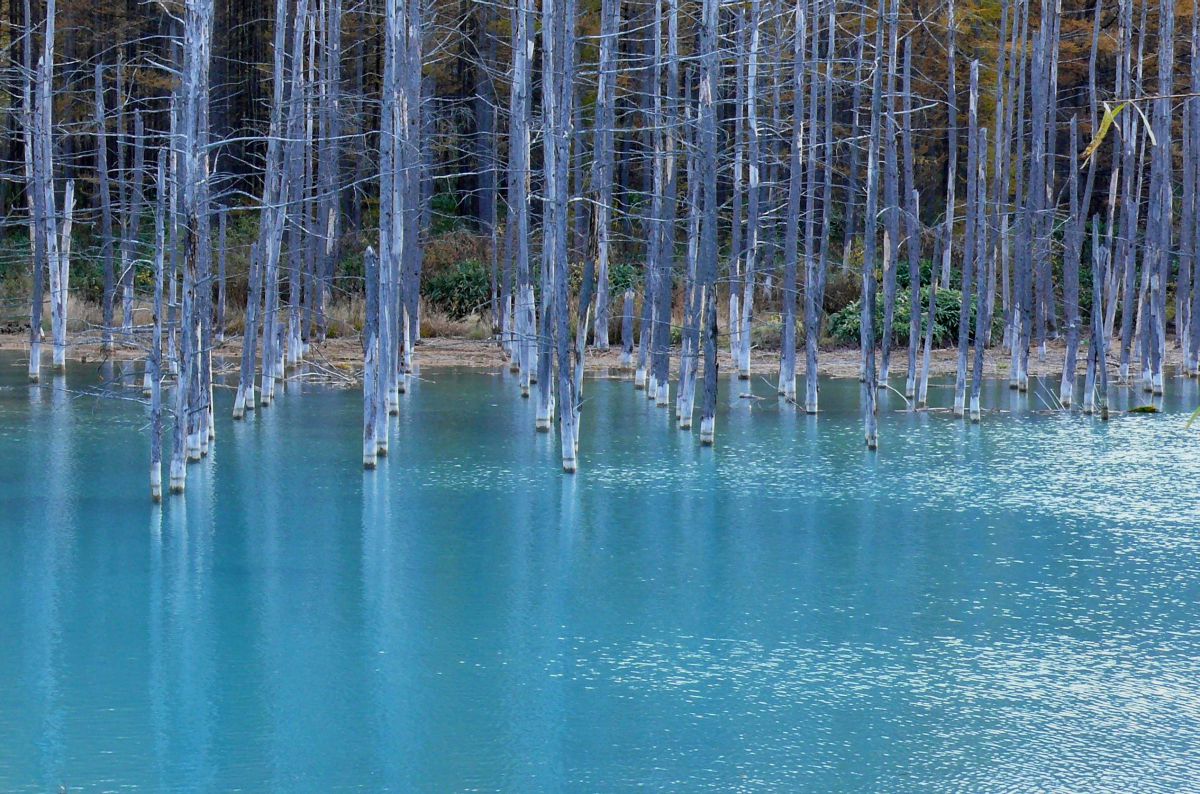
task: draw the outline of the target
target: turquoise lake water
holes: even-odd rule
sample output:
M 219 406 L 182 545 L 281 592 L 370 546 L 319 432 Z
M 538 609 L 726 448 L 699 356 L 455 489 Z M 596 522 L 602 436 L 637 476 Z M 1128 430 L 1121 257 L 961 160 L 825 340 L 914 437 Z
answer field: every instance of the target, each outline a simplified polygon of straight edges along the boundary
M 92 397 L 105 373 L 87 364 L 32 388 L 16 355 L 0 356 L 0 790 L 393 791 L 809 791 L 1195 791 L 1200 770 L 1200 432 L 1185 430 L 1186 408 L 1200 404 L 1196 383 L 1170 380 L 1164 414 L 1099 420 L 1039 412 L 1055 385 L 1021 397 L 994 383 L 984 403 L 1004 410 L 971 427 L 941 414 L 906 414 L 897 395 L 883 395 L 879 454 L 864 451 L 854 381 L 825 381 L 819 418 L 780 404 L 765 380 L 753 385 L 761 400 L 740 400 L 724 381 L 716 449 L 702 449 L 625 381 L 588 380 L 578 475 L 560 474 L 557 438 L 533 433 L 534 404 L 517 396 L 513 375 L 426 370 L 392 425 L 391 455 L 374 474 L 361 470 L 361 395 L 308 386 L 239 424 L 229 420 L 230 392 L 218 392 L 217 446 L 207 462 L 190 467 L 186 495 L 155 509 L 148 499 L 146 409 L 134 401 Z

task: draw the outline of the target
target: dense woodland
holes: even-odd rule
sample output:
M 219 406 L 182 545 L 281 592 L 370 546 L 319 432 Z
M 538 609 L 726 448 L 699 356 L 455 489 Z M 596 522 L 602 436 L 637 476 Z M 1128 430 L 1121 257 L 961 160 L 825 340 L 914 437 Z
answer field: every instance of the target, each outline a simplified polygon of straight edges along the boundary
M 700 443 L 714 443 L 720 348 L 747 380 L 753 357 L 778 359 L 778 393 L 808 412 L 818 412 L 821 343 L 854 340 L 860 350 L 865 443 L 877 446 L 875 394 L 895 374 L 914 408 L 926 405 L 931 348 L 957 346 L 954 414 L 978 421 L 985 355 L 1009 359 L 1012 388 L 1029 389 L 1029 359 L 1052 342 L 1066 347 L 1057 404 L 1107 416 L 1108 384 L 1162 393 L 1167 349 L 1178 346 L 1189 374 L 1200 370 L 1197 190 L 1200 176 L 1200 38 L 1195 14 L 1171 1 L 1034 3 L 1029 0 L 849 3 L 844 0 L 518 0 L 508 3 L 407 0 L 193 0 L 150 3 L 10 0 L 3 29 L 3 311 L 28 323 L 30 379 L 39 379 L 45 306 L 54 365 L 64 364 L 72 294 L 100 304 L 100 319 L 85 329 L 106 348 L 135 348 L 144 356 L 153 427 L 151 485 L 160 494 L 161 426 L 170 420 L 170 490 L 183 491 L 187 461 L 202 459 L 212 441 L 213 362 L 227 336 L 241 336 L 235 419 L 270 405 L 290 369 L 334 332 L 361 336 L 365 467 L 387 452 L 388 415 L 400 412 L 424 311 L 479 315 L 511 361 L 521 393 L 536 401 L 536 429 L 560 432 L 564 470 L 576 470 L 585 356 L 617 345 L 636 385 L 689 429 L 698 410 Z M 333 328 L 337 307 L 354 306 L 352 324 Z

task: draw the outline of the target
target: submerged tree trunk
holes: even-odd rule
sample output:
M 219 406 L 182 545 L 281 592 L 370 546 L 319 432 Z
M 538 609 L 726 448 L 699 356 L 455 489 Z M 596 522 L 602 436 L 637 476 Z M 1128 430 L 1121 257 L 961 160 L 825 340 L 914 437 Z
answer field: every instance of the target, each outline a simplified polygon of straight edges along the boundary
M 665 109 L 661 116 L 664 127 L 662 135 L 662 190 L 661 211 L 658 224 L 659 232 L 657 268 L 658 272 L 655 314 L 657 321 L 653 337 L 654 356 L 653 365 L 654 399 L 657 407 L 667 407 L 670 401 L 669 394 L 670 345 L 672 332 L 672 310 L 674 302 L 674 274 L 678 180 L 677 161 L 679 114 L 679 17 L 678 0 L 668 0 L 667 33 L 666 38 L 668 46 L 666 81 Z
M 869 5 L 863 2 L 860 10 L 858 35 L 855 40 L 856 44 L 850 113 L 851 117 L 849 140 L 849 167 L 846 184 L 844 236 L 842 259 L 842 270 L 849 269 L 854 237 L 859 227 L 856 213 L 859 193 L 860 146 L 858 142 L 862 126 L 860 122 L 859 112 L 862 105 L 863 69 L 866 62 L 867 20 Z M 826 123 L 832 124 L 832 119 Z
M 22 45 L 23 70 L 22 99 L 22 113 L 24 164 L 32 258 L 28 379 L 36 384 L 40 379 L 42 316 L 44 296 L 43 280 L 46 269 L 46 245 L 43 235 L 43 193 L 39 186 L 40 170 L 35 167 L 35 127 L 39 112 L 34 105 L 33 98 L 35 90 L 32 60 L 32 31 L 34 27 L 29 0 L 24 0 L 25 29 Z
M 748 190 L 745 257 L 740 305 L 738 341 L 738 380 L 750 381 L 750 372 L 753 314 L 759 252 L 760 210 L 760 152 L 757 105 L 758 101 L 758 61 L 761 21 L 760 0 L 750 0 L 751 11 L 746 79 L 746 100 L 745 109 L 748 167 Z
M 208 433 L 199 412 L 208 412 L 207 395 L 202 395 L 203 343 L 207 321 L 203 316 L 204 303 L 199 294 L 200 286 L 207 286 L 208 264 L 207 126 L 208 74 L 213 11 L 211 0 L 188 0 L 184 17 L 182 80 L 177 96 L 181 115 L 174 158 L 177 171 L 174 182 L 181 188 L 181 216 L 185 220 L 183 254 L 183 288 L 178 351 L 179 371 L 175 399 L 175 419 L 170 470 L 170 492 L 184 492 L 187 462 L 198 460 L 202 454 L 201 433 Z
M 735 368 L 740 370 L 742 351 L 741 335 L 744 325 L 741 320 L 741 301 L 743 270 L 743 220 L 742 216 L 744 159 L 743 137 L 746 82 L 744 78 L 746 42 L 746 26 L 745 13 L 739 4 L 735 13 L 735 87 L 732 166 L 732 182 L 728 314 L 728 332 L 731 358 Z
M 255 358 L 260 324 L 258 313 L 261 306 L 263 387 L 267 385 L 267 372 L 273 365 L 270 360 L 273 325 L 271 317 L 279 243 L 284 210 L 281 191 L 282 179 L 283 136 L 285 119 L 285 54 L 287 38 L 287 0 L 276 0 L 275 9 L 274 51 L 271 112 L 261 204 L 259 236 L 252 249 L 239 384 L 233 408 L 233 419 L 242 419 L 246 410 L 253 410 L 255 405 Z M 271 399 L 265 393 L 261 396 L 265 404 Z
M 897 150 L 897 138 L 899 133 L 895 109 L 895 89 L 898 53 L 898 0 L 892 0 L 892 6 L 887 18 L 888 40 L 886 84 L 885 93 L 886 100 L 884 150 L 884 171 L 882 177 L 884 192 L 884 242 L 882 276 L 884 304 L 883 321 L 880 336 L 881 353 L 880 364 L 880 382 L 886 389 L 889 377 L 896 298 L 898 252 L 900 244 L 900 222 L 899 173 Z
M 144 190 L 145 170 L 145 137 L 143 117 L 140 110 L 135 110 L 133 128 L 133 172 L 126 190 L 128 201 L 123 213 L 120 259 L 120 279 L 123 309 L 122 328 L 127 338 L 133 334 L 134 326 L 135 264 L 142 211 L 145 200 Z
M 1192 289 L 1185 336 L 1188 340 L 1185 358 L 1185 369 L 1191 377 L 1200 376 L 1200 14 L 1193 13 L 1190 47 L 1190 88 L 1192 96 L 1185 100 L 1185 112 L 1190 125 L 1191 134 L 1186 144 L 1189 151 L 1190 169 L 1185 169 L 1183 176 L 1184 183 L 1192 185 L 1192 214 L 1190 223 L 1184 222 L 1180 232 L 1189 242 L 1190 263 L 1192 270 L 1189 280 Z
M 363 468 L 375 469 L 378 453 L 377 426 L 380 420 L 378 392 L 379 370 L 379 344 L 378 340 L 379 308 L 379 276 L 380 262 L 373 248 L 368 246 L 364 254 L 365 310 L 362 338 L 363 350 L 363 435 L 362 458 Z
M 917 363 L 921 334 L 921 276 L 920 267 L 921 235 L 919 211 L 919 193 L 916 187 L 912 135 L 912 38 L 905 38 L 903 77 L 903 107 L 901 131 L 903 151 L 904 193 L 907 201 L 905 214 L 906 244 L 909 272 L 909 306 L 910 320 L 906 384 L 904 394 L 911 404 L 917 393 Z M 931 279 L 930 290 L 932 294 L 935 279 Z
M 816 413 L 818 406 L 819 385 L 818 372 L 818 346 L 822 317 L 829 256 L 833 241 L 828 232 L 833 217 L 832 204 L 834 133 L 834 67 L 836 52 L 836 16 L 832 8 L 827 19 L 828 38 L 825 67 L 824 160 L 821 225 L 823 230 L 819 254 L 813 273 L 806 273 L 806 413 Z M 807 294 L 811 290 L 812 294 L 810 299 Z
M 67 342 L 68 304 L 68 294 L 70 267 L 71 235 L 74 213 L 74 180 L 69 180 L 66 184 L 63 201 L 63 216 L 57 253 L 57 261 L 50 261 L 50 276 L 53 344 L 53 362 L 55 370 L 64 371 Z M 49 230 L 52 234 L 56 230 Z
M 634 332 L 633 328 L 634 322 L 634 308 L 635 294 L 633 289 L 627 288 L 624 294 L 622 316 L 622 350 L 619 362 L 619 366 L 624 369 L 632 368 L 633 362 Z
M 577 393 L 569 325 L 568 263 L 568 204 L 571 145 L 570 129 L 572 115 L 575 36 L 575 0 L 544 0 L 544 5 L 552 5 L 551 24 L 546 49 L 553 59 L 553 73 L 548 75 L 547 95 L 557 95 L 549 113 L 548 146 L 553 146 L 554 157 L 547 162 L 554 168 L 553 179 L 548 178 L 549 218 L 554 227 L 552 252 L 558 395 L 557 404 L 563 472 L 574 473 L 577 467 Z M 586 337 L 586 308 L 581 306 L 577 335 Z M 590 286 L 584 279 L 583 294 L 590 293 Z
M 94 69 L 94 120 L 96 127 L 96 161 L 97 187 L 101 213 L 101 254 L 103 273 L 101 346 L 104 352 L 111 350 L 113 339 L 114 266 L 113 239 L 113 220 L 111 196 L 109 181 L 108 146 L 102 65 L 98 62 Z
M 816 413 L 818 406 L 819 380 L 817 370 L 817 359 L 820 327 L 822 284 L 826 253 L 829 247 L 824 226 L 819 236 L 816 228 L 817 174 L 819 160 L 824 159 L 819 154 L 817 145 L 818 123 L 818 88 L 815 65 L 818 57 L 819 29 L 818 18 L 813 17 L 809 60 L 808 101 L 807 121 L 808 139 L 804 186 L 806 197 L 804 213 L 806 351 L 806 413 Z M 827 106 L 826 131 L 831 122 Z M 818 235 L 822 241 L 818 255 Z M 831 147 L 826 139 L 826 152 Z M 830 177 L 826 171 L 826 181 Z
M 969 407 L 970 422 L 977 423 L 981 420 L 981 407 L 980 402 L 985 352 L 990 334 L 991 320 L 989 305 L 984 295 L 994 261 L 987 255 L 989 248 L 988 239 L 986 198 L 987 184 L 986 171 L 988 130 L 981 127 L 977 132 L 977 148 L 975 183 L 975 250 L 973 254 L 976 263 L 977 297 L 975 301 L 976 322 L 974 340 L 974 360 Z M 964 303 L 966 298 L 964 289 Z
M 928 385 L 930 372 L 937 302 L 938 282 L 937 278 L 931 278 L 929 286 L 929 297 L 926 308 L 927 313 L 922 357 L 920 369 L 917 396 L 917 408 L 926 408 L 928 404 Z M 939 255 L 944 247 L 945 226 L 937 231 L 932 262 L 940 261 Z
M 717 143 L 715 101 L 718 74 L 717 37 L 718 0 L 703 0 L 699 39 L 700 75 L 698 116 L 700 145 L 699 174 L 703 188 L 703 208 L 698 270 L 705 305 L 703 309 L 704 389 L 701 412 L 700 443 L 711 446 L 715 441 L 715 430 L 717 391 L 717 318 L 715 294 L 716 274 L 718 205 L 716 185 L 717 167 Z
M 613 149 L 615 118 L 614 110 L 617 75 L 617 58 L 621 21 L 621 0 L 602 0 L 597 92 L 594 121 L 592 186 L 596 194 L 597 206 L 595 215 L 596 261 L 597 287 L 596 291 L 594 343 L 598 350 L 607 350 L 610 342 L 609 278 L 613 190 Z
M 218 269 L 217 280 L 218 294 L 214 320 L 215 326 L 215 338 L 218 343 L 224 340 L 225 324 L 225 315 L 227 291 L 226 269 L 227 259 L 227 209 L 222 209 L 219 214 L 218 229 Z
M 1108 336 L 1104 326 L 1104 319 L 1102 285 L 1105 282 L 1110 263 L 1111 245 L 1101 247 L 1098 232 L 1098 221 L 1093 217 L 1092 231 L 1093 273 L 1093 295 L 1091 357 L 1094 363 L 1098 410 L 1102 420 L 1107 421 L 1109 417 L 1107 356 Z M 1089 388 L 1089 399 L 1092 392 Z
M 882 57 L 883 27 L 878 26 L 876 33 L 873 74 L 869 144 L 866 178 L 866 195 L 864 221 L 864 248 L 862 272 L 862 293 L 860 323 L 860 345 L 862 360 L 862 406 L 865 443 L 870 451 L 878 448 L 877 412 L 877 392 L 878 386 L 876 369 L 874 319 L 876 304 L 876 267 L 878 212 L 878 153 L 881 131 Z M 883 0 L 879 0 L 882 15 Z
M 966 211 L 963 252 L 961 299 L 958 333 L 958 352 L 953 412 L 955 417 L 963 417 L 965 409 L 971 309 L 974 298 L 974 287 L 973 280 L 975 259 L 976 205 L 979 199 L 975 175 L 981 155 L 978 144 L 978 83 L 979 63 L 976 59 L 971 65 L 969 109 Z
M 151 441 L 150 479 L 151 499 L 156 502 L 161 501 L 162 493 L 162 377 L 163 288 L 166 240 L 167 149 L 159 148 L 156 185 L 158 186 L 155 217 L 154 296 L 153 334 L 147 362 L 147 369 L 151 402 L 150 427 Z
M 1080 203 L 1078 169 L 1075 158 L 1078 147 L 1078 119 L 1072 116 L 1070 127 L 1069 216 L 1065 233 L 1063 263 L 1064 320 L 1066 327 L 1066 346 L 1058 399 L 1065 409 L 1072 405 L 1075 386 L 1078 348 L 1080 338 L 1079 327 L 1079 261 L 1081 256 L 1085 226 L 1079 219 L 1086 216 L 1086 209 L 1082 208 Z
M 34 240 L 35 253 L 30 346 L 29 378 L 32 383 L 40 379 L 40 352 L 43 296 L 43 272 L 48 274 L 51 299 L 55 367 L 60 367 L 60 355 L 65 354 L 65 339 L 59 340 L 60 329 L 65 335 L 65 314 L 66 284 L 62 282 L 62 264 L 58 239 L 58 226 L 53 176 L 54 165 L 53 142 L 52 93 L 56 12 L 55 0 L 47 0 L 42 54 L 33 78 L 32 95 L 37 99 L 25 103 L 32 108 L 28 121 L 26 140 L 27 176 L 31 178 L 30 190 L 36 195 L 31 204 L 37 229 Z M 39 240 L 41 245 L 41 256 L 37 252 Z M 30 21 L 28 4 L 25 17 Z M 31 49 L 27 39 L 26 52 Z
M 513 40 L 513 78 L 511 82 L 511 121 L 509 141 L 509 166 L 508 187 L 510 223 L 514 230 L 514 267 L 516 279 L 515 346 L 519 371 L 520 393 L 525 397 L 529 397 L 534 361 L 533 352 L 536 340 L 532 285 L 529 258 L 529 200 L 528 196 L 530 133 L 530 89 L 529 66 L 533 45 L 529 29 L 532 13 L 530 0 L 517 0 Z
M 567 0 L 542 0 L 542 142 L 544 181 L 542 263 L 540 278 L 540 315 L 537 337 L 537 389 L 535 413 L 535 429 L 539 432 L 550 432 L 556 407 L 552 375 L 554 357 L 555 315 L 558 294 L 557 281 L 560 272 L 566 265 L 565 257 L 558 257 L 559 233 L 556 201 L 560 173 L 557 160 L 561 153 L 557 143 L 554 124 L 561 109 L 561 93 L 556 78 L 561 67 L 561 50 L 564 45 L 560 38 L 555 4 Z
M 943 289 L 949 288 L 953 247 L 953 233 L 956 209 L 957 161 L 958 157 L 957 123 L 956 64 L 956 37 L 955 0 L 948 0 L 947 87 L 947 106 L 948 166 L 945 214 L 945 224 L 944 245 L 942 253 L 940 285 Z
M 691 81 L 689 80 L 685 98 L 686 118 L 686 177 L 688 189 L 687 206 L 687 241 L 685 275 L 685 302 L 681 346 L 676 416 L 681 430 L 690 430 L 693 421 L 696 382 L 699 366 L 701 312 L 704 304 L 703 291 L 698 278 L 699 241 L 701 217 L 700 197 L 701 193 L 698 176 L 698 150 L 695 118 L 692 109 Z
M 796 341 L 795 326 L 800 210 L 803 171 L 802 163 L 807 161 L 812 168 L 811 157 L 803 158 L 805 130 L 801 121 L 804 117 L 804 48 L 807 25 L 804 0 L 797 0 L 793 38 L 793 126 L 790 150 L 787 213 L 784 240 L 784 272 L 782 288 L 782 319 L 781 352 L 778 391 L 787 401 L 796 400 Z M 804 306 L 806 350 L 812 346 L 807 340 L 811 336 L 815 309 L 810 289 L 806 289 Z M 811 285 L 811 252 L 806 252 L 806 285 Z M 815 410 L 816 394 L 810 401 Z

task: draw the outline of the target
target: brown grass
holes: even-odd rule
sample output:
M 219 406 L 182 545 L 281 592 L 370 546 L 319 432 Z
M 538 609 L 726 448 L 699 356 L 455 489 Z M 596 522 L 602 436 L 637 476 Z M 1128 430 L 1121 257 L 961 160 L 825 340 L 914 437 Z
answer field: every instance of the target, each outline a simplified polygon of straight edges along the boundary
M 422 338 L 460 338 L 478 341 L 489 339 L 492 333 L 490 323 L 478 315 L 470 315 L 461 319 L 451 319 L 444 313 L 429 310 L 424 306 L 421 315 L 421 332 Z
M 426 302 L 421 303 L 421 333 L 423 338 L 458 338 L 474 340 L 490 339 L 491 331 L 489 322 L 476 314 L 454 321 L 444 313 L 430 308 Z M 365 303 L 362 298 L 355 296 L 333 301 L 326 309 L 327 339 L 354 339 L 361 334 L 365 318 Z M 227 306 L 225 318 L 225 333 L 229 336 L 241 336 L 245 329 L 245 310 L 239 306 Z
M 471 260 L 483 262 L 489 261 L 490 243 L 489 238 L 467 230 L 456 230 L 439 235 L 429 240 L 423 248 L 422 270 L 424 274 L 431 274 L 454 267 L 460 263 Z

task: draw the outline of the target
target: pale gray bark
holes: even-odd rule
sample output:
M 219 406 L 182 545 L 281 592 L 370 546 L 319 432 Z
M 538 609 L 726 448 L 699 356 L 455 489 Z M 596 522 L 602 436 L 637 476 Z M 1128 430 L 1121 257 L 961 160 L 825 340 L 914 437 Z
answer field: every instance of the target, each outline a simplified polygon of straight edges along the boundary
M 378 371 L 379 359 L 378 323 L 379 312 L 380 262 L 373 248 L 369 246 L 364 253 L 365 311 L 362 336 L 363 352 L 363 448 L 362 461 L 364 469 L 372 469 L 376 467 L 378 451 L 377 438 L 377 427 L 380 421 L 379 389 L 378 382 L 381 375 Z M 382 420 L 386 423 L 386 413 Z
M 758 69 L 761 21 L 761 0 L 750 0 L 751 10 L 746 75 L 746 99 L 745 108 L 748 170 L 746 240 L 742 288 L 738 320 L 740 324 L 738 335 L 738 380 L 749 381 L 750 377 L 753 313 L 758 261 L 760 250 L 760 208 L 761 196 L 760 173 L 761 168 L 758 120 Z
M 531 0 L 517 0 L 513 30 L 513 77 L 511 82 L 508 191 L 509 223 L 513 230 L 513 253 L 516 288 L 515 303 L 515 348 L 519 371 L 521 396 L 529 397 L 533 370 L 536 339 L 532 286 L 529 257 L 529 218 L 530 82 L 529 70 L 533 47 L 530 29 L 533 14 Z
M 663 111 L 660 116 L 663 126 L 662 135 L 661 170 L 662 196 L 658 226 L 659 231 L 657 272 L 658 288 L 656 293 L 655 322 L 653 338 L 653 366 L 654 398 L 657 407 L 667 407 L 669 403 L 670 342 L 673 323 L 672 314 L 674 299 L 674 274 L 678 180 L 677 162 L 679 117 L 679 15 L 678 0 L 668 0 L 667 29 L 666 33 L 667 49 L 666 88 Z
M 597 289 L 596 293 L 594 342 L 597 349 L 608 350 L 610 337 L 609 304 L 612 208 L 613 196 L 613 153 L 618 51 L 621 22 L 621 0 L 602 0 L 597 90 L 593 140 L 594 162 L 592 176 L 592 186 L 596 196 L 597 205 L 595 220 Z
M 717 236 L 718 206 L 716 186 L 717 166 L 717 142 L 715 100 L 718 74 L 717 41 L 718 0 L 703 0 L 699 39 L 700 75 L 698 116 L 700 145 L 699 175 L 703 189 L 703 208 L 698 270 L 701 286 L 704 291 L 703 328 L 702 332 L 705 364 L 703 401 L 701 411 L 700 442 L 704 445 L 714 445 L 717 395 L 717 362 L 716 349 L 717 319 L 715 293 L 717 261 Z
M 134 323 L 135 261 L 137 257 L 138 238 L 145 197 L 145 135 L 143 118 L 140 110 L 135 110 L 131 143 L 133 154 L 132 172 L 123 191 L 127 197 L 123 210 L 119 281 L 121 285 L 123 310 L 122 329 L 127 337 L 133 333 Z
M 975 295 L 973 282 L 976 260 L 977 211 L 976 205 L 980 199 L 977 188 L 978 182 L 975 177 L 979 159 L 986 159 L 986 154 L 979 151 L 978 95 L 979 61 L 975 60 L 971 64 L 969 111 L 966 207 L 962 259 L 961 301 L 958 332 L 958 351 L 953 412 L 956 417 L 962 417 L 965 412 L 971 310 Z
M 955 0 L 948 0 L 947 43 L 947 136 L 948 140 L 947 193 L 946 192 L 944 247 L 942 254 L 940 284 L 943 289 L 949 288 L 951 264 L 953 253 L 953 232 L 955 220 L 958 148 L 956 74 L 956 58 L 957 36 L 955 10 Z
M 989 250 L 987 222 L 987 178 L 986 173 L 988 128 L 979 128 L 976 133 L 978 140 L 976 145 L 975 200 L 975 230 L 974 253 L 977 286 L 975 303 L 976 321 L 974 339 L 974 358 L 969 407 L 970 422 L 977 423 L 981 421 L 981 406 L 980 402 L 985 351 L 988 345 L 991 317 L 988 303 L 984 295 L 993 263 L 993 259 L 986 254 Z M 966 299 L 964 290 L 964 304 Z
M 23 56 L 22 113 L 24 164 L 32 255 L 31 269 L 32 273 L 28 374 L 29 381 L 36 383 L 40 378 L 42 319 L 47 252 L 44 234 L 44 193 L 40 187 L 41 172 L 35 150 L 40 141 L 35 133 L 40 111 L 34 105 L 35 74 L 32 64 L 32 31 L 34 27 L 29 0 L 24 0 L 25 31 L 23 35 Z
M 217 342 L 223 341 L 225 330 L 225 320 L 227 289 L 226 271 L 227 257 L 227 221 L 228 209 L 222 208 L 219 213 L 218 228 L 218 264 L 217 283 L 218 291 L 217 304 L 215 308 L 215 336 Z
M 208 414 L 208 394 L 202 394 L 204 378 L 202 373 L 206 319 L 203 315 L 206 306 L 199 294 L 200 289 L 208 289 L 208 206 L 207 123 L 208 81 L 213 13 L 212 0 L 188 0 L 184 16 L 182 79 L 179 88 L 180 126 L 175 150 L 176 182 L 181 188 L 180 215 L 184 221 L 182 306 L 179 315 L 179 374 L 176 386 L 174 426 L 170 470 L 170 492 L 183 493 L 186 479 L 186 461 L 199 460 L 207 436 L 207 427 L 201 413 Z
M 929 286 L 929 297 L 926 307 L 927 314 L 922 357 L 920 369 L 917 396 L 917 408 L 924 408 L 928 407 L 928 389 L 933 343 L 938 284 L 938 278 L 931 278 Z M 932 262 L 939 262 L 947 227 L 942 226 L 937 229 Z
M 1078 348 L 1080 339 L 1079 276 L 1079 264 L 1086 228 L 1080 218 L 1086 218 L 1086 209 L 1081 207 L 1078 167 L 1075 160 L 1079 148 L 1078 121 L 1073 115 L 1070 122 L 1070 160 L 1068 184 L 1069 188 L 1069 216 L 1066 224 L 1063 257 L 1064 320 L 1066 328 L 1066 346 L 1058 400 L 1064 408 L 1069 408 L 1073 403 L 1076 375 Z
M 793 93 L 792 117 L 793 121 L 789 160 L 788 196 L 784 240 L 784 273 L 781 293 L 783 322 L 778 393 L 788 400 L 796 400 L 796 304 L 800 210 L 803 172 L 802 164 L 812 159 L 803 156 L 805 141 L 805 130 L 801 121 L 804 117 L 804 45 L 807 28 L 804 0 L 797 0 L 794 12 L 792 89 Z M 804 303 L 806 338 L 810 332 L 809 316 L 812 309 L 811 289 L 807 289 Z M 806 251 L 806 284 L 811 285 L 809 278 L 811 257 Z M 810 135 L 816 131 L 809 130 Z
M 830 8 L 827 20 L 828 39 L 825 58 L 824 155 L 821 226 L 822 230 L 820 250 L 813 273 L 806 274 L 806 413 L 816 413 L 818 406 L 819 383 L 818 374 L 818 349 L 829 257 L 833 242 L 829 230 L 833 220 L 832 201 L 834 170 L 834 66 L 836 58 L 836 6 Z
M 166 241 L 167 148 L 160 148 L 158 156 L 155 222 L 154 291 L 153 335 L 147 361 L 147 378 L 149 382 L 151 403 L 150 416 L 151 451 L 150 468 L 150 487 L 152 501 L 159 502 L 162 496 L 162 372 L 163 303 L 163 290 Z
M 238 390 L 234 401 L 233 418 L 240 419 L 255 406 L 255 359 L 260 321 L 258 314 L 261 309 L 263 387 L 267 386 L 268 372 L 272 367 L 273 299 L 277 288 L 276 274 L 284 211 L 282 189 L 283 135 L 286 121 L 285 90 L 285 59 L 287 43 L 287 0 L 275 0 L 275 15 L 273 77 L 273 89 L 264 178 L 262 191 L 259 234 L 251 256 L 251 268 L 244 328 L 242 359 Z M 262 399 L 269 402 L 270 397 L 264 392 Z
M 58 238 L 58 225 L 54 185 L 52 94 L 56 13 L 55 0 L 47 0 L 42 53 L 33 77 L 31 112 L 26 137 L 27 176 L 30 180 L 29 188 L 34 195 L 32 212 L 37 228 L 34 239 L 35 252 L 29 371 L 29 380 L 36 383 L 40 376 L 40 352 L 43 293 L 42 288 L 43 273 L 48 274 L 52 314 L 52 332 L 54 336 L 54 362 L 57 367 L 60 362 L 59 326 L 65 326 L 65 319 L 58 312 L 58 299 L 65 301 L 65 293 L 58 294 L 62 267 Z M 36 252 L 40 240 L 41 256 Z M 26 52 L 32 49 L 27 39 Z M 26 16 L 29 20 L 29 9 L 26 5 Z
M 114 285 L 113 214 L 109 180 L 108 141 L 106 130 L 106 114 L 104 98 L 103 67 L 98 61 L 94 69 L 94 121 L 96 128 L 96 162 L 97 188 L 101 214 L 100 220 L 101 254 L 103 273 L 102 314 L 102 350 L 109 351 L 112 345 L 113 305 L 115 289 Z
M 908 257 L 910 319 L 907 374 L 904 394 L 913 406 L 917 392 L 917 364 L 921 335 L 921 274 L 920 269 L 921 235 L 919 208 L 919 193 L 916 187 L 912 136 L 912 37 L 906 37 L 904 47 L 902 115 L 901 131 L 903 154 L 904 192 L 907 201 L 904 214 L 906 234 L 905 246 Z
M 866 192 L 864 222 L 864 249 L 862 271 L 862 291 L 860 325 L 860 346 L 863 374 L 861 396 L 865 440 L 868 450 L 874 450 L 878 447 L 876 345 L 874 326 L 877 284 L 875 273 L 877 254 L 878 210 L 878 154 L 881 132 L 882 64 L 883 26 L 878 26 L 876 31 L 871 98 L 870 129 L 866 177 Z M 880 0 L 879 10 L 882 17 L 883 0 Z
M 887 387 L 890 371 L 892 341 L 897 289 L 897 267 L 900 242 L 900 206 L 898 154 L 897 150 L 899 127 L 896 117 L 896 79 L 898 56 L 898 0 L 893 0 L 886 19 L 888 42 L 886 84 L 885 90 L 886 108 L 884 120 L 884 167 L 882 175 L 885 208 L 884 213 L 885 242 L 883 253 L 882 281 L 884 305 L 883 320 L 880 336 L 881 353 L 879 378 L 882 386 Z

